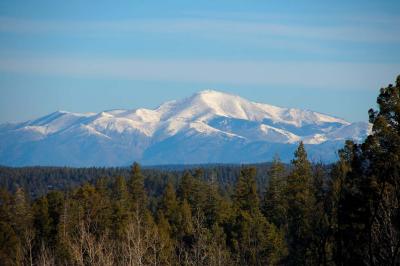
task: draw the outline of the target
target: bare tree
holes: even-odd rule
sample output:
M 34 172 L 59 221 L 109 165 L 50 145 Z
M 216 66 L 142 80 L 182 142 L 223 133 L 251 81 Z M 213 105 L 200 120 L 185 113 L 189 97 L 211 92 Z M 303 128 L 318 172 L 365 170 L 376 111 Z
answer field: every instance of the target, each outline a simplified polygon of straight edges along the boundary
M 81 221 L 78 230 L 76 237 L 72 237 L 69 244 L 74 261 L 77 265 L 101 265 L 103 266 L 114 265 L 114 258 L 113 245 L 107 233 L 104 234 L 99 237 L 93 232 L 90 232 L 90 223 L 88 222 Z
M 40 252 L 37 259 L 37 263 L 35 264 L 42 266 L 51 266 L 56 265 L 54 255 L 44 243 L 41 244 Z
M 161 256 L 166 248 L 166 245 L 162 239 L 161 240 L 159 229 L 155 226 L 149 226 L 146 231 L 149 232 L 150 236 L 148 239 L 149 241 L 148 249 L 149 255 L 147 259 L 147 264 L 156 266 L 159 265 L 165 265 L 166 262 L 161 260 Z
M 124 256 L 122 264 L 125 265 L 135 266 L 150 265 L 160 265 L 160 254 L 165 246 L 160 239 L 159 232 L 151 222 L 145 220 L 143 216 L 139 213 L 139 208 L 136 208 L 136 210 L 125 229 L 125 235 L 122 241 L 122 251 L 125 256 Z
M 33 243 L 35 236 L 35 235 L 34 231 L 32 227 L 28 227 L 30 228 L 25 228 L 23 232 L 23 252 L 25 256 L 27 263 L 25 263 L 32 266 L 33 264 L 33 253 L 32 255 L 33 247 Z

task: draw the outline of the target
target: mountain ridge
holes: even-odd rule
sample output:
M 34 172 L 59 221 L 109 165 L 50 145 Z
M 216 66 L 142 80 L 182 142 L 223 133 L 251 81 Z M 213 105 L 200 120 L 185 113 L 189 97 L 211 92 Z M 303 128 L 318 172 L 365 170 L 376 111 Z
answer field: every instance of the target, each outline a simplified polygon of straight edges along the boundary
M 127 165 L 135 160 L 145 164 L 232 163 L 244 162 L 253 163 L 271 160 L 274 153 L 279 153 L 283 160 L 287 159 L 298 142 L 302 141 L 306 144 L 312 158 L 317 159 L 316 154 L 321 155 L 319 159 L 328 162 L 335 160 L 337 150 L 329 151 L 327 147 L 339 148 L 347 138 L 360 142 L 368 135 L 370 128 L 368 123 L 361 122 L 351 123 L 336 117 L 309 110 L 279 107 L 263 103 L 253 102 L 236 95 L 212 90 L 203 90 L 183 99 L 165 102 L 154 109 L 139 108 L 130 110 L 116 109 L 94 113 L 75 113 L 60 110 L 39 118 L 20 123 L 0 125 L 0 164 L 15 166 L 44 165 L 91 166 L 116 166 Z

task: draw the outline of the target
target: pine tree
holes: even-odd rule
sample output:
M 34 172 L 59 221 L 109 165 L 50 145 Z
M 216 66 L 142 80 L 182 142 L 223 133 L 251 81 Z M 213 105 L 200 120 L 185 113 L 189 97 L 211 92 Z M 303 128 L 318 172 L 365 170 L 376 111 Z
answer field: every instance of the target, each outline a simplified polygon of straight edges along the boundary
M 303 143 L 301 141 L 298 148 L 295 152 L 295 157 L 292 163 L 293 169 L 288 177 L 286 193 L 288 210 L 287 212 L 288 222 L 288 232 L 287 236 L 289 251 L 289 259 L 288 263 L 292 265 L 307 265 L 309 262 L 310 252 L 312 217 L 313 208 L 315 201 L 313 186 L 312 170 L 311 165 L 307 158 L 307 154 Z
M 268 259 L 274 257 L 274 260 L 280 261 L 282 258 L 271 245 L 274 241 L 282 243 L 283 242 L 282 235 L 276 234 L 276 227 L 270 224 L 261 213 L 255 177 L 256 175 L 256 168 L 242 168 L 236 187 L 234 198 L 234 205 L 236 214 L 233 231 L 234 235 L 233 245 L 234 249 L 239 255 L 238 259 L 240 264 L 260 265 L 273 263 Z
M 266 251 L 265 249 L 266 263 L 268 265 L 281 265 L 287 256 L 288 254 L 288 250 L 284 235 L 284 230 L 279 228 L 272 223 L 267 222 L 266 225 Z
M 351 170 L 351 166 L 354 156 L 355 144 L 351 141 L 346 141 L 344 148 L 338 151 L 339 159 L 333 167 L 330 174 L 330 180 L 328 186 L 328 196 L 327 194 L 328 206 L 326 212 L 329 218 L 329 223 L 331 230 L 332 254 L 333 259 L 337 265 L 343 265 L 343 252 L 346 252 L 343 248 L 343 238 L 346 233 L 341 214 L 343 210 L 340 206 L 343 202 L 343 198 L 346 191 L 345 185 L 347 182 L 346 178 Z
M 182 241 L 185 246 L 186 247 L 190 247 L 193 245 L 194 241 L 194 233 L 192 215 L 191 208 L 187 200 L 185 199 L 184 199 L 180 206 L 179 210 L 178 239 Z
M 274 224 L 279 228 L 287 227 L 285 226 L 287 219 L 286 217 L 287 213 L 287 203 L 284 199 L 285 189 L 286 185 L 285 168 L 284 164 L 280 161 L 279 157 L 275 156 L 271 167 L 268 173 L 269 179 L 264 198 L 263 207 L 263 212 L 266 217 L 270 222 Z
M 311 242 L 312 258 L 309 262 L 316 265 L 327 265 L 328 261 L 332 261 L 332 250 L 331 227 L 329 213 L 327 212 L 328 206 L 328 197 L 326 179 L 326 173 L 324 165 L 321 163 L 314 164 L 312 177 L 313 179 L 313 185 L 312 190 L 314 194 L 314 206 L 312 206 L 311 221 Z
M 180 200 L 182 201 L 186 199 L 188 201 L 192 203 L 194 202 L 194 190 L 195 182 L 194 177 L 189 173 L 191 172 L 186 171 L 183 175 L 180 182 L 177 193 Z
M 22 265 L 23 261 L 22 260 L 23 255 L 21 253 L 20 242 L 17 235 L 12 226 L 13 222 L 12 207 L 12 196 L 6 191 L 0 188 L 0 260 L 1 264 L 8 266 L 15 265 Z
M 4 221 L 0 221 L 0 258 L 1 264 L 6 266 L 17 265 L 23 265 L 19 239 L 14 230 L 10 224 Z
M 174 235 L 178 233 L 179 221 L 179 202 L 177 201 L 175 189 L 171 182 L 168 182 L 168 183 L 164 192 L 164 194 L 161 200 L 159 208 L 159 212 L 162 213 L 165 218 L 168 222 L 171 227 L 171 231 L 172 235 Z
M 185 172 L 182 178 L 178 188 L 177 195 L 178 193 L 178 198 L 182 201 L 186 199 L 191 207 L 193 212 L 197 212 L 200 211 L 205 210 L 205 205 L 208 197 L 207 192 L 207 186 L 206 182 L 202 179 L 203 171 L 197 169 L 194 176 L 191 175 L 190 172 Z
M 64 197 L 62 204 L 60 215 L 59 222 L 56 226 L 57 230 L 56 238 L 55 253 L 58 262 L 61 262 L 61 264 L 67 264 L 66 262 L 70 260 L 71 254 L 69 247 L 69 243 L 71 242 L 72 230 L 74 222 L 73 215 L 74 217 L 74 211 L 71 211 L 71 198 L 69 198 L 67 193 Z
M 128 224 L 130 216 L 129 207 L 130 207 L 129 202 L 129 194 L 125 179 L 125 178 L 121 177 L 117 177 L 115 181 L 113 195 L 114 204 L 113 205 L 113 217 L 114 233 L 117 239 L 123 237 L 125 229 Z
M 145 190 L 144 183 L 144 177 L 142 173 L 141 172 L 140 166 L 139 164 L 135 162 L 131 167 L 131 171 L 130 178 L 128 182 L 128 188 L 131 196 L 132 204 L 132 210 L 136 210 L 142 215 L 144 215 L 145 211 L 147 208 L 148 203 L 147 194 Z
M 205 222 L 210 229 L 215 225 L 220 226 L 228 220 L 232 214 L 232 208 L 231 203 L 228 199 L 223 197 L 220 192 L 218 186 L 215 182 L 211 182 L 203 187 L 203 192 L 206 196 L 205 197 L 203 210 L 204 214 Z
M 240 173 L 240 175 L 237 182 L 236 189 L 234 197 L 235 204 L 237 208 L 243 211 L 247 211 L 251 213 L 259 213 L 259 198 L 257 192 L 257 187 L 255 178 L 256 174 L 256 169 L 252 167 L 250 168 L 243 168 Z
M 379 111 L 369 110 L 369 121 L 373 124 L 372 133 L 361 147 L 365 159 L 369 164 L 366 172 L 368 185 L 367 190 L 369 200 L 372 199 L 372 203 L 369 207 L 370 216 L 368 220 L 367 228 L 369 232 L 368 243 L 368 258 L 370 264 L 400 264 L 400 153 L 400 75 L 399 75 L 394 86 L 391 84 L 387 87 L 381 89 L 380 94 L 377 99 Z
M 20 254 L 23 256 L 20 260 L 24 261 L 26 264 L 33 265 L 33 245 L 34 241 L 35 233 L 33 225 L 33 214 L 31 208 L 30 203 L 25 192 L 22 188 L 18 188 L 15 193 L 13 202 L 12 206 L 13 216 L 12 220 L 13 222 L 13 227 L 16 233 L 19 237 L 20 246 L 21 250 Z
M 97 194 L 99 195 L 99 207 L 98 220 L 99 222 L 98 227 L 98 231 L 102 234 L 104 234 L 108 232 L 111 227 L 112 221 L 113 211 L 112 204 L 112 200 L 110 197 L 111 193 L 108 187 L 108 180 L 105 178 L 101 178 L 99 179 L 98 179 L 95 186 Z M 62 206 L 61 208 L 61 214 L 62 212 Z
M 36 236 L 37 242 L 39 246 L 43 243 L 47 243 L 51 242 L 52 234 L 52 222 L 49 213 L 49 206 L 48 202 L 47 197 L 42 197 L 36 201 L 33 207 L 34 217 L 34 224 L 36 231 Z
M 163 247 L 161 250 L 160 255 L 160 264 L 163 265 L 167 265 L 171 263 L 174 259 L 174 254 L 175 244 L 171 236 L 172 229 L 168 221 L 160 210 L 158 214 L 158 219 L 157 228 L 160 241 Z
M 396 265 L 400 263 L 400 213 L 399 209 L 400 201 L 400 98 L 400 76 L 398 76 L 394 87 L 391 83 L 388 87 L 381 89 L 377 101 L 379 110 L 369 110 L 370 121 L 373 125 L 372 134 L 368 136 L 364 143 L 360 145 L 355 145 L 351 166 L 351 170 L 347 175 L 344 186 L 345 192 L 342 198 L 339 210 L 339 216 L 341 224 L 340 234 L 343 245 L 341 257 L 343 264 L 354 263 L 372 265 Z M 345 252 L 346 248 L 355 245 L 356 242 L 357 246 L 351 254 Z

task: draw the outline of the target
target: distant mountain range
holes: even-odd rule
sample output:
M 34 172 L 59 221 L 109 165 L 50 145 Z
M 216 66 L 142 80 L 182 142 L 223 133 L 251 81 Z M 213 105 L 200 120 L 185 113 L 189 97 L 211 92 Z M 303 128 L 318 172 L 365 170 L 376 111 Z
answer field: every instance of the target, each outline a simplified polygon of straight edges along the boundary
M 147 165 L 166 164 L 240 163 L 259 162 L 270 161 L 276 153 L 284 161 L 290 161 L 299 141 L 304 141 L 311 160 L 316 161 L 331 162 L 337 159 L 337 151 L 343 144 L 346 139 L 361 141 L 367 136 L 370 130 L 370 125 L 364 122 L 350 123 L 342 119 L 312 111 L 289 108 L 283 108 L 261 103 L 252 102 L 235 95 L 210 90 L 206 90 L 181 100 L 166 102 L 156 109 L 114 110 L 97 113 L 77 113 L 58 111 L 35 120 L 14 124 L 9 123 L 0 125 L 0 164 L 12 166 L 43 165 L 64 166 L 125 166 L 137 161 Z

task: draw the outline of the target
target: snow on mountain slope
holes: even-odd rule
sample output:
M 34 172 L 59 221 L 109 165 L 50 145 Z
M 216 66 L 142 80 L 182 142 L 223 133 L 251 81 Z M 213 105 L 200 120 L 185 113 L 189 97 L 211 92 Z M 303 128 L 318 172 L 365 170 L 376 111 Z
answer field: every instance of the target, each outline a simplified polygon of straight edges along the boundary
M 13 165 L 63 165 L 84 166 L 95 165 L 99 166 L 124 165 L 136 160 L 149 164 L 176 163 L 189 163 L 261 161 L 268 161 L 274 152 L 290 152 L 300 140 L 304 141 L 312 152 L 324 155 L 317 147 L 332 147 L 331 142 L 341 144 L 345 139 L 363 140 L 368 134 L 370 129 L 368 123 L 350 123 L 342 119 L 307 110 L 278 107 L 266 104 L 252 102 L 235 95 L 211 90 L 206 90 L 181 100 L 167 102 L 153 110 L 141 108 L 134 110 L 113 110 L 96 113 L 88 113 L 82 114 L 58 111 L 38 119 L 17 124 L 8 124 L 0 125 L 0 164 Z M 335 150 L 327 151 L 325 160 L 332 160 Z M 268 147 L 269 151 L 258 151 L 256 147 Z M 281 154 L 282 158 L 287 158 L 288 154 Z M 252 151 L 247 154 L 242 151 Z
M 338 123 L 348 125 L 349 123 L 343 120 L 322 114 L 306 110 L 283 108 L 265 104 L 251 102 L 238 96 L 211 90 L 205 90 L 185 99 L 179 101 L 169 102 L 159 107 L 157 111 L 162 113 L 161 117 L 165 120 L 175 117 L 180 117 L 184 119 L 190 119 L 207 120 L 211 117 L 218 116 L 254 121 L 261 121 L 265 119 L 270 119 L 277 123 L 284 123 L 294 125 L 300 127 L 305 124 Z

